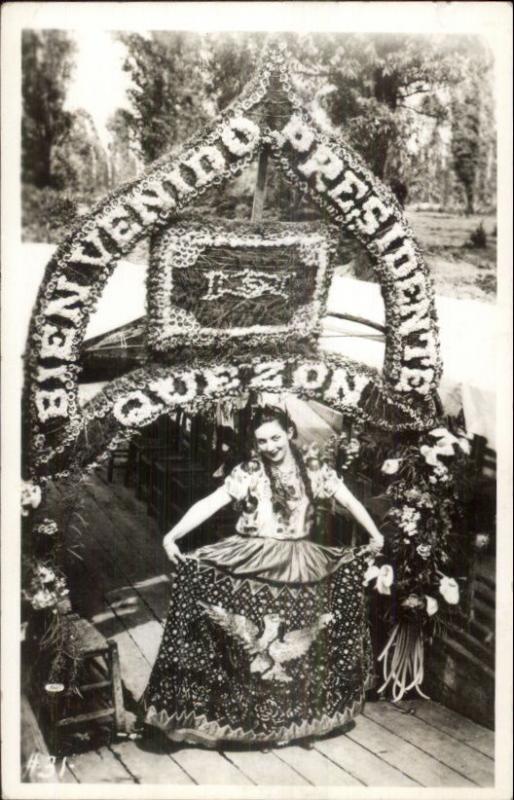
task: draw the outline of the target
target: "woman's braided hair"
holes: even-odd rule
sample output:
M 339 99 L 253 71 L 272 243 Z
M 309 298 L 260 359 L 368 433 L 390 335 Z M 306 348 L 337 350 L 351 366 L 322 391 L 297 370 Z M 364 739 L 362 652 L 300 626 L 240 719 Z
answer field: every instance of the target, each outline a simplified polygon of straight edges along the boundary
M 293 438 L 297 437 L 297 427 L 286 412 L 274 406 L 267 405 L 257 407 L 252 417 L 251 424 L 252 434 L 263 424 L 276 421 L 284 431 L 293 430 Z M 277 475 L 271 468 L 266 459 L 262 459 L 263 465 L 271 487 L 274 511 L 280 511 L 285 518 L 289 518 L 291 511 L 288 502 L 289 498 L 286 488 Z M 298 467 L 300 477 L 309 501 L 314 504 L 314 499 L 312 487 L 303 458 L 297 446 L 291 441 L 290 446 L 292 454 Z

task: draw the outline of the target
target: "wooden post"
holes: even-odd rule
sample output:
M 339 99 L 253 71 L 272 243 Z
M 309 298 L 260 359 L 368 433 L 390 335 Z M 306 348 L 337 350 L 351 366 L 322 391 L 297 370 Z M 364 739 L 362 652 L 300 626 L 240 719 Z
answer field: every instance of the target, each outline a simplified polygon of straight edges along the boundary
M 262 216 L 266 191 L 267 170 L 269 155 L 268 147 L 265 145 L 260 148 L 259 156 L 256 183 L 253 200 L 251 218 L 251 222 L 261 222 Z
M 112 700 L 114 711 L 114 729 L 115 733 L 119 733 L 126 732 L 126 722 L 121 674 L 119 657 L 117 643 L 111 639 L 108 642 L 110 662 L 110 673 L 112 688 Z

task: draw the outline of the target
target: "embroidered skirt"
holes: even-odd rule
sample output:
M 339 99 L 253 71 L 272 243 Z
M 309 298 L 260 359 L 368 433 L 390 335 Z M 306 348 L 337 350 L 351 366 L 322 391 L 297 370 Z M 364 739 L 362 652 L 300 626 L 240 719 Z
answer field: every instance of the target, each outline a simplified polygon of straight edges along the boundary
M 362 583 L 369 559 L 368 547 L 352 548 L 338 567 L 320 580 L 296 584 L 266 581 L 230 574 L 203 560 L 187 559 L 173 568 L 169 610 L 159 651 L 147 686 L 139 703 L 143 721 L 160 729 L 172 740 L 204 743 L 213 746 L 222 741 L 257 743 L 285 742 L 304 737 L 324 734 L 347 723 L 362 709 L 366 689 L 373 685 L 373 663 L 367 619 L 367 606 Z

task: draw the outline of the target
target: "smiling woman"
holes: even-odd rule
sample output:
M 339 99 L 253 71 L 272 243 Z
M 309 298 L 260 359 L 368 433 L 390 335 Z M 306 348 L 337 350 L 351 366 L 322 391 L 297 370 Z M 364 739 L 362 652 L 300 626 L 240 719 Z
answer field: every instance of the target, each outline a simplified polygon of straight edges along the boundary
M 142 720 L 150 729 L 157 727 L 171 739 L 215 745 L 219 740 L 286 743 L 295 739 L 327 733 L 347 722 L 363 708 L 365 690 L 373 684 L 373 666 L 362 585 L 375 551 L 380 549 L 384 539 L 360 502 L 356 500 L 333 469 L 312 452 L 305 462 L 293 442 L 297 430 L 283 411 L 272 407 L 257 407 L 252 422 L 255 455 L 232 470 L 222 487 L 194 505 L 164 538 L 165 549 L 174 567 L 172 597 L 160 649 L 147 687 L 140 702 Z M 332 498 L 347 508 L 370 536 L 372 544 L 358 547 L 326 547 L 311 541 L 316 504 Z M 235 534 L 184 557 L 176 543 L 232 501 L 239 512 Z

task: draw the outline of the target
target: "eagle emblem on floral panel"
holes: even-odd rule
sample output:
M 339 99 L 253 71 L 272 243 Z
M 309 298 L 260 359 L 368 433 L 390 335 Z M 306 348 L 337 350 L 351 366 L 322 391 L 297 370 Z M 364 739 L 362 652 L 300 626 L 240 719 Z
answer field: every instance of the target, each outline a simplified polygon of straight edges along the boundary
M 257 625 L 248 618 L 240 614 L 229 612 L 220 606 L 210 606 L 200 602 L 209 618 L 240 643 L 252 658 L 249 671 L 260 673 L 263 680 L 275 680 L 283 683 L 293 681 L 282 665 L 291 660 L 304 656 L 310 648 L 319 632 L 327 626 L 334 618 L 332 613 L 322 614 L 313 624 L 281 635 L 281 630 L 284 623 L 279 614 L 267 614 L 263 617 L 264 627 L 262 633 Z

